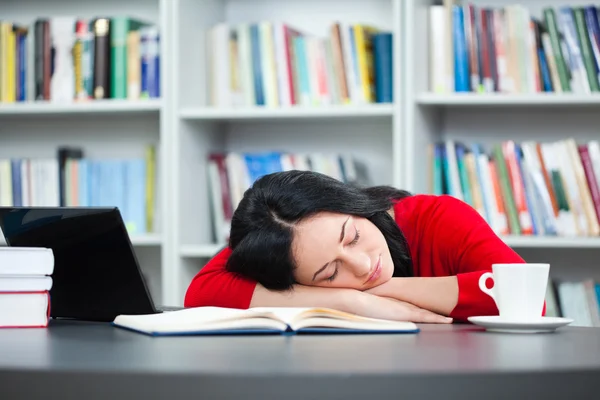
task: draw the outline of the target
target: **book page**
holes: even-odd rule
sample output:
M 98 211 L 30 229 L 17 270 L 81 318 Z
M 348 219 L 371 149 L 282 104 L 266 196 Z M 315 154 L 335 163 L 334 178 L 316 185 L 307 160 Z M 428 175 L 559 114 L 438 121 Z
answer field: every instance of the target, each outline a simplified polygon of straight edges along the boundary
M 386 330 L 391 328 L 402 330 L 406 329 L 411 330 L 417 326 L 410 322 L 399 322 L 365 317 L 333 309 L 316 307 L 302 308 L 288 308 L 266 307 L 264 308 L 255 308 L 248 310 L 251 311 L 270 313 L 276 318 L 288 324 L 291 328 L 299 327 L 317 326 L 312 324 L 319 324 L 318 326 L 334 327 L 344 327 L 354 329 L 375 329 L 382 325 Z
M 280 326 L 282 322 L 277 322 L 277 317 L 273 318 L 268 312 L 264 312 L 249 310 L 212 307 L 197 307 L 174 311 L 155 314 L 139 315 L 120 315 L 115 318 L 114 323 L 118 325 L 140 330 L 169 331 L 202 330 L 209 326 L 214 326 L 217 324 L 220 326 L 237 326 L 244 325 L 247 320 L 255 318 L 266 318 L 271 319 L 276 322 L 275 325 Z
M 410 322 L 379 320 L 368 321 L 370 320 L 360 320 L 341 319 L 324 316 L 317 316 L 303 319 L 295 322 L 290 326 L 294 331 L 298 331 L 304 328 L 333 328 L 345 330 L 370 331 L 416 331 L 418 328 L 414 323 Z

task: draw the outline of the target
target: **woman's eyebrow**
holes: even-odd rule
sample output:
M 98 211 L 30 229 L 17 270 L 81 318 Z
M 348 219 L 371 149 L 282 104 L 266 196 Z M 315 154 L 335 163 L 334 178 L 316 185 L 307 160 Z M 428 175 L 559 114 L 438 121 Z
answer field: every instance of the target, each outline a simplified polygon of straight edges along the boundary
M 329 262 L 328 262 L 320 268 L 313 276 L 312 281 L 315 281 L 316 277 L 326 269 L 329 264 Z
M 348 217 L 343 224 L 341 228 L 340 243 L 342 242 L 345 235 L 345 231 L 346 225 L 350 218 L 351 217 Z

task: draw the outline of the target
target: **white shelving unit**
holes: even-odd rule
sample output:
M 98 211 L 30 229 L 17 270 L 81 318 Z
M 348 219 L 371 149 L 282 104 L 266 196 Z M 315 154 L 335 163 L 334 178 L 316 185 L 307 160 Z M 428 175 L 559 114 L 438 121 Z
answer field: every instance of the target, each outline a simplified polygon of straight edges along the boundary
M 175 197 L 173 204 L 178 213 L 174 218 L 173 240 L 177 249 L 170 285 L 174 285 L 165 301 L 179 305 L 191 279 L 209 258 L 223 246 L 213 244 L 208 188 L 205 167 L 206 155 L 212 151 L 251 151 L 278 150 L 298 152 L 351 153 L 368 162 L 375 183 L 401 186 L 401 125 L 399 79 L 395 80 L 394 95 L 397 103 L 354 106 L 303 107 L 271 108 L 267 107 L 243 108 L 214 108 L 209 106 L 206 77 L 206 31 L 221 21 L 232 24 L 265 20 L 285 22 L 304 32 L 325 37 L 330 26 L 336 21 L 371 24 L 394 33 L 394 76 L 400 78 L 401 0 L 294 0 L 290 1 L 270 0 L 225 0 L 215 1 L 175 0 L 173 4 L 173 35 L 174 63 L 173 70 L 177 72 L 171 81 L 175 91 L 173 98 L 174 107 L 172 156 L 175 161 L 172 172 L 174 178 L 170 189 Z
M 57 148 L 61 145 L 80 146 L 84 151 L 86 157 L 99 158 L 128 157 L 143 157 L 146 144 L 155 144 L 157 157 L 157 202 L 160 208 L 157 213 L 158 232 L 141 235 L 132 235 L 131 240 L 154 299 L 159 303 L 168 289 L 164 288 L 168 251 L 168 225 L 163 222 L 169 218 L 164 218 L 168 196 L 163 184 L 169 162 L 164 158 L 168 144 L 168 106 L 164 98 L 137 101 L 117 100 L 107 100 L 78 103 L 29 102 L 8 104 L 0 102 L 0 158 L 21 157 L 56 157 Z M 0 13 L 2 19 L 29 25 L 37 18 L 74 15 L 83 18 L 103 16 L 126 15 L 154 22 L 164 27 L 168 18 L 169 0 L 105 0 L 101 1 L 85 0 L 33 0 L 25 2 L 18 0 L 0 1 Z M 160 70 L 163 77 L 169 73 L 170 65 L 163 57 Z M 165 54 L 164 43 L 160 53 Z
M 435 95 L 428 92 L 428 8 L 434 0 L 131 0 L 126 2 L 117 0 L 31 0 L 24 6 L 22 0 L 3 0 L 0 4 L 2 19 L 30 22 L 38 16 L 79 15 L 83 17 L 124 14 L 156 21 L 161 28 L 161 100 L 139 102 L 107 101 L 73 104 L 32 103 L 9 105 L 0 104 L 0 156 L 54 157 L 57 145 L 64 144 L 83 146 L 88 156 L 107 157 L 140 155 L 144 145 L 150 142 L 158 144 L 159 233 L 131 238 L 157 304 L 180 305 L 190 280 L 224 244 L 213 242 L 206 165 L 207 154 L 214 151 L 253 151 L 276 150 L 299 152 L 350 153 L 367 162 L 374 184 L 390 184 L 418 193 L 427 192 L 427 144 L 446 138 L 490 144 L 510 138 L 517 139 L 555 140 L 570 135 L 582 141 L 596 137 L 600 123 L 600 96 L 554 95 Z M 261 20 L 283 21 L 305 32 L 325 37 L 332 22 L 366 23 L 391 31 L 394 36 L 394 103 L 353 106 L 267 108 L 215 108 L 208 105 L 206 33 L 216 23 L 256 22 Z M 562 238 L 506 237 L 505 241 L 530 261 L 551 261 L 554 275 L 600 278 L 600 269 L 597 265 L 600 238 Z M 562 5 L 562 0 L 524 0 L 536 16 L 544 5 Z M 504 0 L 472 0 L 476 4 L 504 6 Z
M 429 30 L 428 7 L 441 2 L 425 0 L 406 0 L 403 4 L 405 33 L 403 61 L 404 76 L 403 129 L 406 133 L 402 156 L 405 161 L 404 178 L 405 188 L 418 193 L 427 192 L 428 174 L 430 170 L 427 149 L 428 144 L 446 139 L 468 142 L 479 142 L 485 146 L 511 139 L 521 142 L 526 140 L 551 141 L 571 137 L 582 142 L 598 137 L 600 95 L 552 94 L 476 94 L 472 93 L 438 94 L 429 92 Z M 519 237 L 509 236 L 502 239 L 529 262 L 551 262 L 551 275 L 560 279 L 600 278 L 600 266 L 597 261 L 600 254 L 600 237 Z M 516 3 L 526 6 L 534 16 L 540 18 L 543 7 L 552 6 L 556 8 L 567 3 L 560 0 L 525 0 Z M 500 0 L 472 0 L 473 4 L 480 6 L 503 7 L 508 3 Z

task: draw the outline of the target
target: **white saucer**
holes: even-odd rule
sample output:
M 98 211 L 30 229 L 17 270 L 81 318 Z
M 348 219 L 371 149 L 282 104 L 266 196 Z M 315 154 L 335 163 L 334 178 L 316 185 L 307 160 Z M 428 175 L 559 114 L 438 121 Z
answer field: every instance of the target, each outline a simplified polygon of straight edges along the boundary
M 474 324 L 484 327 L 489 331 L 497 332 L 520 333 L 540 333 L 553 332 L 558 328 L 569 324 L 573 322 L 572 319 L 556 317 L 540 317 L 539 319 L 530 321 L 513 321 L 501 318 L 500 316 L 474 316 L 467 319 Z

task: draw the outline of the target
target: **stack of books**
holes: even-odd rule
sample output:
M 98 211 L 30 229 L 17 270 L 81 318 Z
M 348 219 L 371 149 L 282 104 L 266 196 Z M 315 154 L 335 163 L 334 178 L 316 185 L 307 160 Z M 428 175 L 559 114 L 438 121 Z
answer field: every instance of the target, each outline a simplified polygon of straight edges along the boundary
M 36 327 L 43 328 L 48 326 L 50 311 L 50 291 L 53 282 L 51 277 L 54 267 L 54 256 L 52 250 L 47 248 L 17 247 L 0 247 L 0 328 L 32 328 Z

